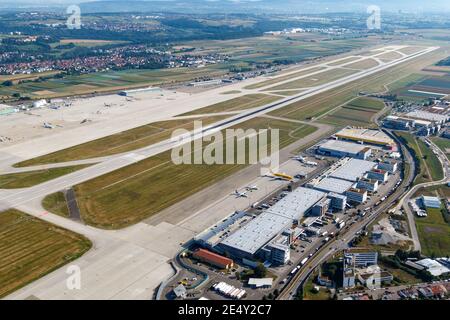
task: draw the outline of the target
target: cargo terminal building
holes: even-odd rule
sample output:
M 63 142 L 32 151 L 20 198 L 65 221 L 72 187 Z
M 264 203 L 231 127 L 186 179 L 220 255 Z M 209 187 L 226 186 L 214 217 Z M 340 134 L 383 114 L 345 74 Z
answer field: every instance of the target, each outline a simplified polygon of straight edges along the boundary
M 252 218 L 249 222 L 222 239 L 214 248 L 215 251 L 228 254 L 239 259 L 250 259 L 259 258 L 263 260 L 268 260 L 275 264 L 284 264 L 290 259 L 290 245 L 293 240 L 292 231 L 294 227 L 304 215 L 310 211 L 312 207 L 326 197 L 326 193 L 308 188 L 298 187 L 270 208 L 259 215 Z

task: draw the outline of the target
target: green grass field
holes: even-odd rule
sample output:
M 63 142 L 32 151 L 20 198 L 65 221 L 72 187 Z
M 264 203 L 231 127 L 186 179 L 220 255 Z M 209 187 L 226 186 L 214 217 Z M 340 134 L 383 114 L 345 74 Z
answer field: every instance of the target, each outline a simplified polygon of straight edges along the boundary
M 419 171 L 414 181 L 414 184 L 419 184 L 424 182 L 435 181 L 439 180 L 443 178 L 443 174 L 442 167 L 438 159 L 431 150 L 431 149 L 427 147 L 425 143 L 411 134 L 406 132 L 397 132 L 396 134 L 406 142 L 407 146 L 413 150 L 415 155 L 419 162 Z
M 450 140 L 446 138 L 440 137 L 432 137 L 431 140 L 446 154 L 447 158 L 449 158 L 450 160 Z
M 427 211 L 428 217 L 416 218 L 416 225 L 422 250 L 422 253 L 428 256 L 445 257 L 450 255 L 450 224 L 444 220 L 443 215 L 440 209 L 429 208 Z
M 16 210 L 11 209 L 0 213 L 0 297 L 3 297 L 60 267 L 76 259 L 90 249 L 92 244 L 87 238 L 38 219 Z
M 0 189 L 8 189 L 25 188 L 33 186 L 56 178 L 76 171 L 84 168 L 89 165 L 78 165 L 80 166 L 75 166 L 56 168 L 19 173 L 0 175 Z
M 187 197 L 245 167 L 245 164 L 211 165 L 202 164 L 196 165 L 184 164 L 176 165 L 172 162 L 170 151 L 158 155 L 94 179 L 76 186 L 75 190 L 83 221 L 91 225 L 102 228 L 113 229 L 121 228 L 138 222 Z M 314 132 L 317 128 L 307 125 L 300 125 L 296 123 L 262 118 L 257 118 L 241 124 L 237 127 L 244 129 L 280 128 L 280 149 Z
M 42 206 L 48 211 L 52 213 L 57 214 L 64 217 L 69 217 L 69 212 L 66 200 L 63 192 L 59 192 L 52 194 L 48 195 L 44 198 L 42 202 Z
M 325 69 L 324 67 L 317 67 L 307 70 L 303 70 L 285 75 L 275 75 L 274 74 L 275 78 L 267 80 L 257 83 L 244 87 L 246 89 L 257 89 L 274 84 L 275 84 L 281 81 L 285 81 L 294 78 L 298 77 L 318 71 Z
M 254 108 L 282 99 L 279 97 L 263 94 L 250 94 L 228 100 L 186 113 L 180 115 L 178 116 L 196 115 L 212 113 L 228 112 L 233 111 L 239 111 Z
M 35 165 L 64 162 L 68 161 L 86 159 L 105 156 L 112 155 L 137 149 L 162 141 L 171 137 L 173 130 L 182 128 L 188 130 L 193 130 L 194 120 L 202 120 L 204 126 L 225 118 L 221 115 L 216 117 L 209 117 L 190 119 L 181 119 L 157 122 L 135 128 L 102 138 L 78 145 L 52 153 L 17 163 L 15 167 L 23 167 Z
M 372 118 L 380 111 L 384 108 L 384 104 L 382 101 L 364 97 L 360 97 L 339 108 L 335 111 L 327 115 L 320 120 L 320 122 L 331 124 L 338 126 L 345 126 L 349 125 L 356 126 L 363 126 L 370 127 L 376 125 L 372 122 Z
M 304 120 L 317 117 L 345 103 L 353 98 L 357 97 L 358 93 L 362 91 L 371 92 L 380 92 L 386 90 L 385 85 L 396 86 L 398 82 L 404 81 L 404 79 L 412 74 L 416 74 L 426 67 L 433 64 L 447 56 L 444 50 L 437 50 L 431 53 L 393 67 L 389 69 L 389 72 L 380 72 L 328 91 L 322 95 L 316 95 L 310 98 L 293 103 L 285 107 L 269 113 L 271 115 L 299 120 Z
M 314 75 L 299 79 L 265 89 L 266 91 L 277 90 L 281 90 L 302 88 L 316 86 L 335 80 L 339 79 L 357 72 L 358 71 L 343 69 L 336 69 L 332 70 L 324 71 Z

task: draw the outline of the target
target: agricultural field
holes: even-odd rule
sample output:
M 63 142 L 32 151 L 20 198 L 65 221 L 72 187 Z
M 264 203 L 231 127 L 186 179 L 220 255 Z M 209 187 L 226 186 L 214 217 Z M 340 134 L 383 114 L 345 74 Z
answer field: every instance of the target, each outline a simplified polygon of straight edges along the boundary
M 298 89 L 316 86 L 348 76 L 357 72 L 358 71 L 343 69 L 335 69 L 333 70 L 329 70 L 321 72 L 320 73 L 303 78 L 295 80 L 282 84 L 272 87 L 265 89 L 265 91 L 281 90 Z
M 112 135 L 68 148 L 18 163 L 14 166 L 19 167 L 23 167 L 44 164 L 65 162 L 68 161 L 86 159 L 105 156 L 112 155 L 137 149 L 162 141 L 171 137 L 173 130 L 180 129 L 192 130 L 194 125 L 194 120 L 202 120 L 203 125 L 211 124 L 225 118 L 221 116 L 212 117 L 170 120 L 152 123 Z
M 382 101 L 368 98 L 361 97 L 354 100 L 339 108 L 335 111 L 328 114 L 319 121 L 321 122 L 338 126 L 344 126 L 348 125 L 357 126 L 365 126 L 367 127 L 374 126 L 373 119 L 377 113 L 384 109 L 384 104 Z
M 93 226 L 108 229 L 118 229 L 135 223 L 149 217 L 154 214 L 245 167 L 243 164 L 209 165 L 204 164 L 194 165 L 185 164 L 175 165 L 171 159 L 171 153 L 168 151 L 78 185 L 74 187 L 83 220 Z M 314 132 L 317 128 L 307 125 L 301 125 L 292 122 L 275 120 L 264 118 L 255 118 L 237 126 L 242 129 L 253 128 L 251 129 L 276 128 L 280 129 L 280 149 Z
M 418 100 L 418 101 L 427 99 L 435 97 L 439 98 L 444 96 L 450 94 L 450 73 L 445 75 L 437 76 L 426 76 L 418 77 L 416 81 L 411 81 L 403 87 L 398 88 L 395 92 L 400 97 L 406 99 Z
M 446 211 L 443 207 L 441 209 L 431 208 L 427 208 L 427 217 L 416 217 L 416 225 L 423 254 L 433 257 L 445 257 L 450 255 L 450 221 L 447 221 L 443 218 Z
M 11 189 L 32 187 L 33 186 L 56 178 L 76 171 L 84 168 L 89 165 L 80 165 L 78 166 L 73 166 L 32 171 L 20 173 L 16 173 L 0 175 L 0 189 Z
M 186 113 L 180 115 L 178 116 L 198 115 L 211 113 L 215 113 L 237 111 L 259 107 L 270 103 L 280 99 L 280 97 L 273 96 L 264 94 L 249 94 L 232 99 L 212 105 Z
M 38 219 L 16 210 L 12 209 L 0 213 L 0 297 L 3 297 L 12 292 L 64 265 L 78 258 L 91 248 L 92 244 L 87 238 Z
M 442 167 L 438 159 L 434 153 L 426 145 L 422 140 L 418 139 L 410 133 L 404 132 L 396 132 L 397 136 L 402 139 L 413 152 L 419 164 L 419 171 L 414 181 L 414 184 L 418 184 L 431 181 L 435 181 L 439 180 L 443 178 L 443 174 Z
M 303 70 L 285 75 L 277 76 L 275 78 L 257 83 L 244 87 L 246 89 L 257 89 L 271 85 L 275 84 L 279 82 L 284 81 L 302 76 L 325 69 L 324 67 L 317 67 L 306 70 Z

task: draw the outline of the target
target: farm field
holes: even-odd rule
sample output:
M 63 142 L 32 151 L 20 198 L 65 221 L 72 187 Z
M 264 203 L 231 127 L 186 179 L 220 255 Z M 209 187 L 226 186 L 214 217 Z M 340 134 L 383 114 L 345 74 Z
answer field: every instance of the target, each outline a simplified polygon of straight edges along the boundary
M 348 125 L 357 126 L 363 126 L 367 127 L 374 126 L 372 120 L 375 115 L 384 108 L 384 104 L 382 101 L 368 98 L 361 97 L 354 100 L 339 108 L 335 111 L 328 114 L 319 121 L 325 123 L 326 123 L 338 126 L 344 126 Z
M 188 130 L 192 130 L 194 125 L 194 120 L 202 120 L 204 125 L 210 124 L 225 118 L 224 116 L 209 117 L 190 119 L 180 119 L 157 122 L 135 128 L 102 138 L 78 145 L 52 153 L 24 161 L 16 164 L 15 167 L 23 167 L 35 165 L 64 162 L 68 161 L 86 159 L 105 156 L 112 155 L 137 149 L 162 141 L 171 137 L 173 130 L 182 128 Z
M 318 71 L 326 69 L 323 67 L 316 67 L 307 70 L 303 70 L 285 75 L 280 76 L 276 76 L 276 78 L 264 81 L 244 87 L 244 89 L 256 89 L 275 84 L 281 81 L 285 81 L 294 78 L 298 77 Z
M 0 189 L 8 189 L 25 188 L 33 186 L 56 178 L 76 171 L 84 168 L 89 165 L 80 165 L 78 166 L 73 166 L 40 170 L 18 173 L 0 175 Z
M 94 226 L 107 229 L 118 229 L 136 223 L 189 196 L 235 172 L 246 166 L 242 164 L 224 165 L 217 164 L 209 165 L 205 164 L 193 165 L 185 164 L 175 165 L 171 159 L 171 153 L 168 151 L 105 175 L 75 186 L 75 190 L 83 221 Z M 255 118 L 237 126 L 243 129 L 250 128 L 254 129 L 273 128 L 280 128 L 280 149 L 314 132 L 317 128 L 307 125 L 302 125 L 287 121 L 274 120 L 265 118 Z
M 383 72 L 374 74 L 359 80 L 328 91 L 326 95 L 319 95 L 297 102 L 291 104 L 283 108 L 268 113 L 273 116 L 284 117 L 299 120 L 305 120 L 318 117 L 331 110 L 343 104 L 356 97 L 360 91 L 373 92 L 381 92 L 386 90 L 385 85 L 396 85 L 396 81 L 403 81 L 404 78 L 412 74 L 416 74 L 426 67 L 433 64 L 438 61 L 447 56 L 444 50 L 438 50 L 428 55 L 420 57 L 412 61 L 409 61 L 397 66 L 390 68 L 388 72 Z
M 92 244 L 87 238 L 38 219 L 16 210 L 12 209 L 7 211 L 0 213 L 0 297 L 3 297 L 12 292 L 64 265 L 74 260 L 79 257 L 91 248 Z
M 179 115 L 180 116 L 196 115 L 212 113 L 228 112 L 233 111 L 239 111 L 259 107 L 264 105 L 275 101 L 281 98 L 264 94 L 249 94 L 212 105 L 186 113 Z
M 440 209 L 430 208 L 427 211 L 428 216 L 424 217 L 416 218 L 416 225 L 423 254 L 428 256 L 445 257 L 450 255 L 450 223 L 444 220 L 443 213 L 444 208 Z
M 308 77 L 295 80 L 279 85 L 265 89 L 267 91 L 293 89 L 303 88 L 320 85 L 335 80 L 348 76 L 357 72 L 357 71 L 353 70 L 339 69 L 330 70 L 324 71 L 314 75 Z

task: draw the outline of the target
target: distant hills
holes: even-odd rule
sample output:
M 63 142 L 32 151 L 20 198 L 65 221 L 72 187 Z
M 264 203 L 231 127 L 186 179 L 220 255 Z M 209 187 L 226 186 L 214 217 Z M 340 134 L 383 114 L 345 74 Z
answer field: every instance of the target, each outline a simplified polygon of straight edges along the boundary
M 21 10 L 28 8 L 37 8 L 41 10 L 58 8 L 57 10 L 77 2 L 85 13 L 107 12 L 159 12 L 194 13 L 288 13 L 299 14 L 333 12 L 365 12 L 368 6 L 374 4 L 380 6 L 381 10 L 387 12 L 443 12 L 450 11 L 450 1 L 446 0 L 363 0 L 252 0 L 130 0 L 50 0 L 19 0 L 15 1 L 7 0 L 0 3 L 0 9 Z

